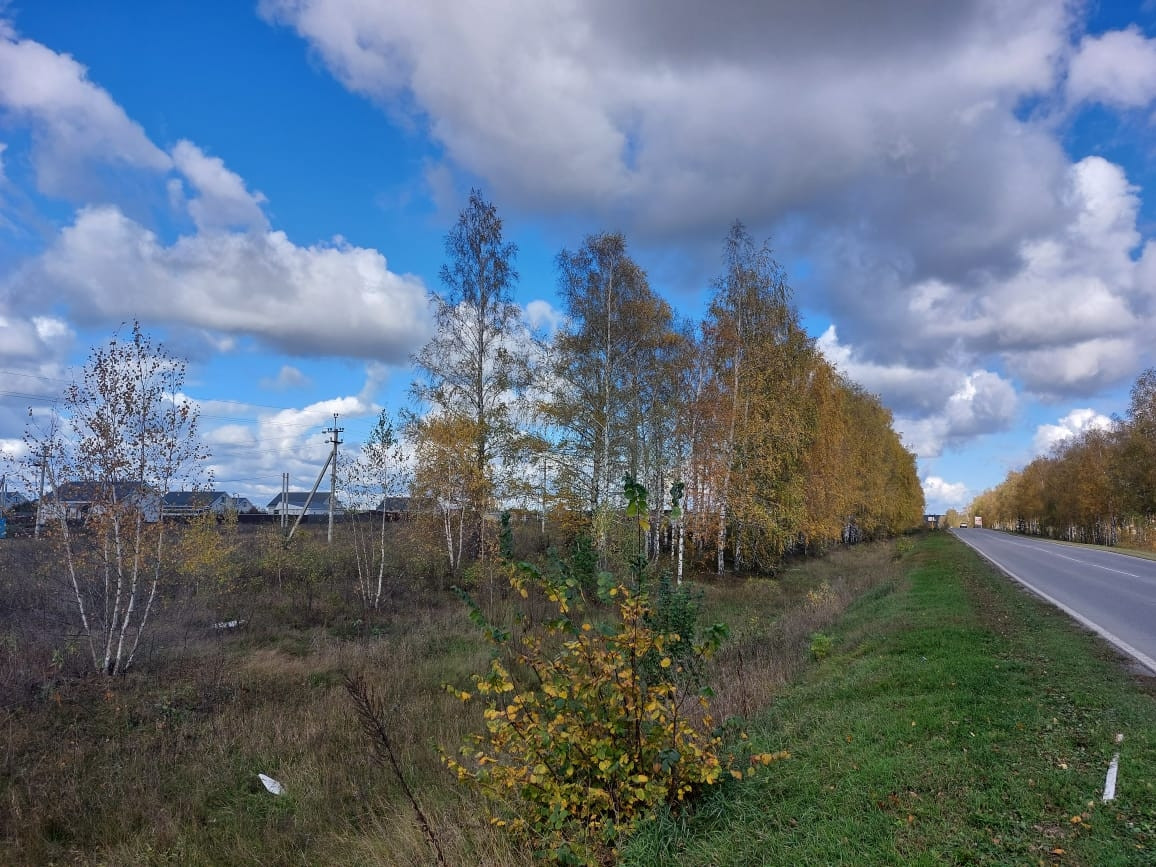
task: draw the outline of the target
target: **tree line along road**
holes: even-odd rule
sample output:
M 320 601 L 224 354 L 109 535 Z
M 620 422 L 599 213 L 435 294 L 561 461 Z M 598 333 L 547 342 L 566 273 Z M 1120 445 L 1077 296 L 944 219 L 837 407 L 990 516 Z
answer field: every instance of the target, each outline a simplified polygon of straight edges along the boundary
M 1111 550 L 1079 547 L 1046 540 L 983 529 L 951 530 L 954 534 L 1002 571 L 1104 638 L 1156 676 L 1156 562 Z

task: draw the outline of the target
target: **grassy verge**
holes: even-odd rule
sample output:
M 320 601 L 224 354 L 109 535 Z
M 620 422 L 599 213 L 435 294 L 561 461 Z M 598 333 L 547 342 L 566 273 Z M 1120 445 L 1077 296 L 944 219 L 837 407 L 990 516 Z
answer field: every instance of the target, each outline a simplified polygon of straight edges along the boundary
M 789 750 L 794 756 L 753 779 L 724 786 L 690 817 L 655 821 L 634 840 L 623 860 L 640 864 L 1155 863 L 1156 702 L 1097 643 L 1002 580 L 947 534 L 935 534 L 898 560 L 890 545 L 864 546 L 800 564 L 773 581 L 732 579 L 703 582 L 705 622 L 728 621 L 734 637 L 714 661 L 715 717 L 745 716 L 757 750 Z M 266 604 L 263 619 L 234 635 L 192 638 L 139 672 L 111 683 L 93 677 L 67 677 L 46 661 L 43 679 L 8 689 L 0 706 L 0 864 L 423 864 L 431 856 L 395 781 L 373 760 L 340 683 L 342 671 L 362 671 L 383 702 L 399 759 L 452 864 L 534 864 L 534 858 L 488 825 L 480 798 L 457 785 L 436 759 L 437 746 L 452 748 L 480 724 L 478 707 L 465 706 L 439 689 L 484 668 L 488 654 L 460 604 L 433 592 L 405 597 L 371 634 L 332 626 L 294 626 Z M 1098 801 L 1117 732 L 1123 733 L 1118 800 L 1107 806 Z M 27 669 L 18 643 L 0 641 L 0 673 Z M 487 586 L 476 593 L 499 619 L 512 617 L 511 601 Z M 809 652 L 819 631 L 833 638 L 831 654 L 815 666 Z M 281 780 L 289 794 L 273 798 L 256 781 L 258 770 Z
M 63 671 L 49 656 L 50 644 L 31 645 L 0 610 L 0 864 L 158 865 L 279 864 L 427 864 L 432 854 L 396 781 L 373 758 L 342 685 L 342 672 L 361 672 L 382 701 L 399 761 L 451 864 L 511 865 L 541 863 L 489 824 L 481 797 L 459 785 L 438 761 L 437 747 L 455 750 L 467 732 L 481 728 L 481 709 L 444 693 L 442 682 L 468 686 L 470 673 L 485 670 L 490 653 L 458 600 L 432 590 L 404 592 L 368 634 L 338 617 L 331 626 L 304 623 L 292 598 L 267 586 L 246 627 L 223 635 L 190 623 L 141 669 L 113 681 Z M 863 545 L 799 564 L 775 580 L 734 578 L 702 581 L 704 622 L 727 621 L 735 636 L 715 659 L 716 717 L 755 714 L 784 683 L 806 670 L 811 633 L 829 629 L 854 599 L 876 584 L 895 581 L 901 569 L 890 544 Z M 511 625 L 521 605 L 501 583 L 477 588 L 475 596 L 495 621 Z M 275 798 L 258 783 L 258 771 L 284 783 L 286 794 Z M 314 588 L 322 606 L 332 587 Z
M 850 864 L 1054 864 L 1123 865 L 1156 863 L 1156 702 L 1151 685 L 1135 680 L 1100 643 L 993 573 L 968 549 L 945 534 L 930 534 L 910 558 L 907 579 L 872 591 L 850 610 L 836 635 L 835 652 L 777 699 L 749 728 L 757 749 L 790 750 L 794 756 L 761 777 L 718 791 L 688 821 L 671 817 L 652 824 L 636 837 L 624 860 L 635 864 Z M 1116 801 L 1101 804 L 1106 768 L 1117 749 L 1121 758 Z

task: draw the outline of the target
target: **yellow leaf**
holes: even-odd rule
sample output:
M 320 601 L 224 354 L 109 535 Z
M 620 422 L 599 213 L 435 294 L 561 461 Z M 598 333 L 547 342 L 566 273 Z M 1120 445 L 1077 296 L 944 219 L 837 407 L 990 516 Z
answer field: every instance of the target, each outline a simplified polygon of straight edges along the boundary
M 671 659 L 667 657 L 662 659 L 660 663 L 660 666 L 665 669 L 670 667 L 671 663 Z

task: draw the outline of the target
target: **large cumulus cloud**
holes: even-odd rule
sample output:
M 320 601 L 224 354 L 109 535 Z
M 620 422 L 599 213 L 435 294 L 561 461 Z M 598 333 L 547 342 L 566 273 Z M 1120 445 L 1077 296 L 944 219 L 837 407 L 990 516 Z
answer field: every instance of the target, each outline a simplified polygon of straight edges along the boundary
M 12 279 L 13 290 L 30 287 L 67 304 L 72 314 L 83 321 L 100 322 L 135 316 L 156 322 L 175 322 L 234 334 L 251 335 L 278 349 L 296 355 L 355 356 L 403 365 L 428 332 L 428 311 L 422 282 L 416 277 L 393 274 L 381 252 L 340 243 L 297 246 L 279 231 L 197 233 L 167 244 L 112 205 L 83 208 L 54 244 Z
M 927 454 L 1013 423 L 1018 390 L 1049 402 L 1089 395 L 1127 380 L 1146 356 L 1156 293 L 1155 266 L 1137 229 L 1138 192 L 1120 167 L 1100 157 L 1066 154 L 1061 134 L 1081 105 L 1140 108 L 1152 102 L 1153 43 L 1135 29 L 1083 37 L 1084 5 L 1040 0 L 973 0 L 945 5 L 902 0 L 877 3 L 597 2 L 502 0 L 482 7 L 431 0 L 382 4 L 368 0 L 261 0 L 266 19 L 294 29 L 341 83 L 421 127 L 442 149 L 444 171 L 484 180 L 502 203 L 544 215 L 583 213 L 591 224 L 622 225 L 646 243 L 707 247 L 733 217 L 776 235 L 781 255 L 809 263 L 806 302 L 838 323 L 840 351 L 854 352 L 855 368 L 889 403 Z
M 182 328 L 204 329 L 228 336 L 245 335 L 290 354 L 352 356 L 403 365 L 428 334 L 430 325 L 423 282 L 418 276 L 393 273 L 381 252 L 336 240 L 300 246 L 269 226 L 263 194 L 254 191 L 219 157 L 182 138 L 167 151 L 155 144 L 76 59 L 18 35 L 10 23 L 0 20 L 0 116 L 7 125 L 31 133 L 27 147 L 41 193 L 80 203 L 70 223 L 38 232 L 49 239 L 44 249 L 0 277 L 0 307 L 12 354 L 36 333 L 36 321 L 63 307 L 81 323 L 103 325 L 137 317 Z M 167 192 L 173 223 L 193 229 L 169 240 L 156 228 L 140 221 L 117 197 L 125 191 L 115 187 L 95 196 L 90 178 L 93 165 L 114 166 L 137 173 L 132 190 L 144 184 Z

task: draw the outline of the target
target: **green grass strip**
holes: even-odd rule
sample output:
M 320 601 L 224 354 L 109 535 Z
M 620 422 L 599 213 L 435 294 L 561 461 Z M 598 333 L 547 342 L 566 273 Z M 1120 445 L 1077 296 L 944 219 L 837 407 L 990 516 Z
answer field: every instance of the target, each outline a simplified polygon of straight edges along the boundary
M 692 817 L 662 817 L 641 830 L 623 856 L 623 863 L 658 865 L 1086 864 L 1091 865 L 1156 865 L 1156 701 L 1151 681 L 1139 679 L 1098 641 L 994 572 L 973 553 L 946 534 L 934 533 L 920 541 L 903 584 L 875 589 L 854 606 L 836 632 L 835 651 L 747 727 L 756 750 L 790 750 L 793 758 L 770 767 L 754 779 L 724 786 L 699 805 Z M 1107 767 L 1117 750 L 1120 755 L 1116 800 L 1101 803 Z

